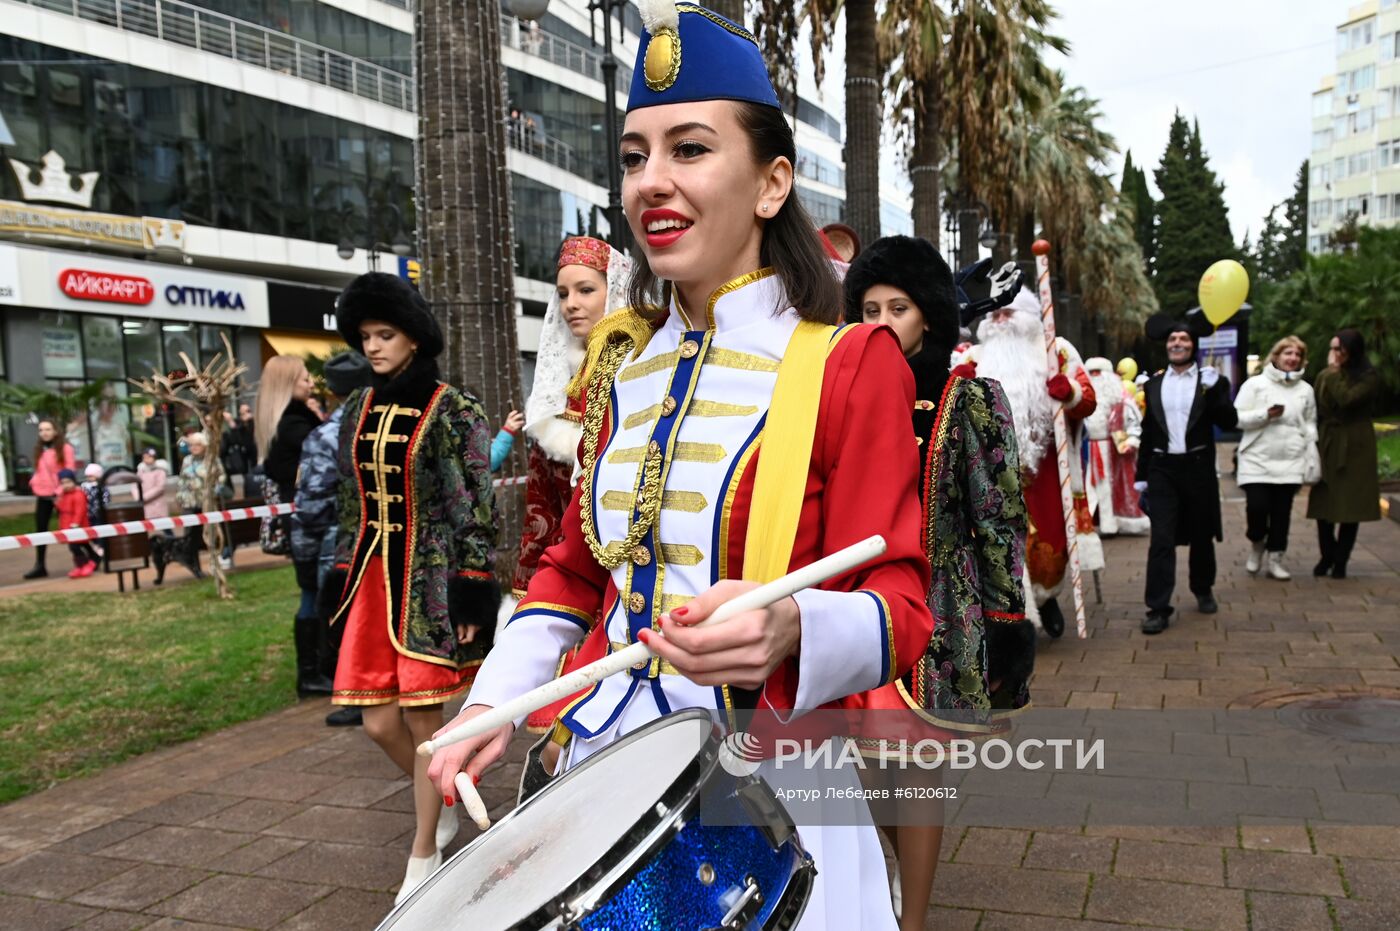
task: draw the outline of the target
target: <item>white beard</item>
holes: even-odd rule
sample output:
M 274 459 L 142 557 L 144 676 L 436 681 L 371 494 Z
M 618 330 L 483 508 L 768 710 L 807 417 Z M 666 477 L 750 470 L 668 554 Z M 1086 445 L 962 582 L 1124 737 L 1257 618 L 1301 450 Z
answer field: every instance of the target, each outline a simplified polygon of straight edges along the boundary
M 996 322 L 989 316 L 978 326 L 977 376 L 997 380 L 1004 390 L 1011 408 L 1021 465 L 1027 472 L 1033 475 L 1053 440 L 1054 403 L 1046 388 L 1048 366 L 1044 332 L 1040 320 L 1034 314 L 1017 311 L 1003 322 Z

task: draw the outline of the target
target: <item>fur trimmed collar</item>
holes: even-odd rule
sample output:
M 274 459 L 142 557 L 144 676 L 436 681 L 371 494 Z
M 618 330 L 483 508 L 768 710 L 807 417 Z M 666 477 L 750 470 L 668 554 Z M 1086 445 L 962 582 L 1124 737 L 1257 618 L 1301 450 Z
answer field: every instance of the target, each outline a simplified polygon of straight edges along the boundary
M 431 397 L 441 379 L 436 359 L 419 356 L 413 361 L 405 371 L 390 380 L 376 374 L 371 376 L 371 386 L 374 391 L 376 401 L 423 407 Z

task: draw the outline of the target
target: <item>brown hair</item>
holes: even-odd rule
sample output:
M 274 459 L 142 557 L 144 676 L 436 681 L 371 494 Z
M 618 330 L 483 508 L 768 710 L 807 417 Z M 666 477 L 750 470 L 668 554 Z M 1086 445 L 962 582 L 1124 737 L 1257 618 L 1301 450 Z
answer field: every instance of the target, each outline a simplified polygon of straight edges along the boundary
M 820 241 L 814 221 L 800 202 L 795 183 L 793 189 L 775 216 L 765 221 L 760 254 L 760 265 L 773 268 L 782 285 L 786 300 L 804 320 L 833 324 L 841 320 L 843 308 L 843 294 L 830 259 Z M 749 137 L 756 164 L 767 164 L 778 158 L 785 158 L 795 167 L 797 159 L 792 130 L 781 110 L 760 104 L 738 101 L 733 104 L 740 127 Z M 658 281 L 642 251 L 638 250 L 634 270 L 628 286 L 628 301 L 635 308 L 655 303 Z
M 42 439 L 36 439 L 33 457 L 33 467 L 37 469 L 43 452 L 50 448 L 55 450 L 59 469 L 64 468 L 63 461 L 63 448 L 66 442 L 66 437 L 62 428 L 55 420 L 48 418 L 42 418 L 36 424 L 36 429 L 46 423 L 50 424 L 54 428 L 55 436 L 51 442 L 46 444 Z
M 1299 349 L 1302 359 L 1302 363 L 1299 368 L 1300 372 L 1306 368 L 1308 352 L 1306 343 L 1297 335 L 1289 335 L 1280 339 L 1275 343 L 1268 356 L 1268 363 L 1277 366 L 1277 359 L 1284 350 L 1291 347 Z

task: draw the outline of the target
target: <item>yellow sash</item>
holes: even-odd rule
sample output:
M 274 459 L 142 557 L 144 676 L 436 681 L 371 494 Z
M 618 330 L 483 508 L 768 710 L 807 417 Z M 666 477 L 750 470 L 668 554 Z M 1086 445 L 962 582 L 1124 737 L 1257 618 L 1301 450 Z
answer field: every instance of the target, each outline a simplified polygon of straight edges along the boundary
M 830 353 L 854 327 L 838 328 L 805 320 L 799 323 L 787 346 L 779 366 L 774 392 L 764 427 L 746 535 L 742 579 L 764 583 L 786 574 L 792 557 L 812 453 L 826 361 Z

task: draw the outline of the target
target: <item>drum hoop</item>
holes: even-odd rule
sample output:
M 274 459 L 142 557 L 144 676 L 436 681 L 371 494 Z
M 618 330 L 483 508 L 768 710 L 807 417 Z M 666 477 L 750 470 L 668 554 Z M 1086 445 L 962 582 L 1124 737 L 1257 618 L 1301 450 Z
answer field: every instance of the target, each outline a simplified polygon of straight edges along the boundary
M 712 714 L 702 709 L 690 709 L 666 715 L 644 725 L 585 760 L 580 767 L 605 759 L 628 743 L 687 718 L 704 719 L 712 724 L 711 733 L 697 754 L 632 828 L 607 850 L 579 877 L 512 927 L 532 931 L 552 931 L 569 928 L 625 885 L 623 881 L 637 863 L 650 858 L 675 836 L 696 811 L 702 790 L 709 784 L 718 768 L 719 743 Z M 493 830 L 507 826 L 530 806 L 566 784 L 562 776 L 493 824 Z M 380 927 L 388 926 L 395 915 L 410 909 L 419 895 L 426 892 L 431 884 L 425 883 L 386 917 Z M 476 851 L 489 835 L 482 834 L 444 863 L 440 870 Z

